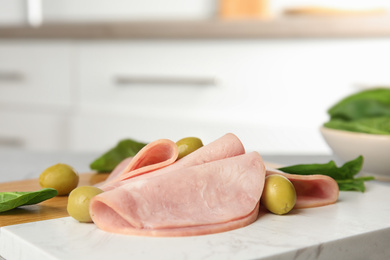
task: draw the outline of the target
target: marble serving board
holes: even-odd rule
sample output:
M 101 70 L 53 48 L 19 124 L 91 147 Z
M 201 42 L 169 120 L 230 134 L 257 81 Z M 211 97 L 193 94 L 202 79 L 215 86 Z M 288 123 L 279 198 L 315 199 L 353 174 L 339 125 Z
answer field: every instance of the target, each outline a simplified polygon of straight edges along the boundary
M 337 203 L 329 206 L 308 209 L 294 210 L 287 215 L 280 216 L 271 214 L 261 208 L 259 218 L 254 223 L 246 227 L 223 233 L 189 237 L 145 237 L 129 236 L 107 233 L 99 229 L 93 224 L 82 224 L 69 217 L 8 226 L 0 228 L 0 255 L 6 259 L 12 260 L 17 259 L 81 259 L 85 260 L 92 259 L 209 259 L 390 259 L 390 187 L 389 183 L 373 181 L 366 184 L 367 188 L 366 193 L 354 192 L 341 192 Z

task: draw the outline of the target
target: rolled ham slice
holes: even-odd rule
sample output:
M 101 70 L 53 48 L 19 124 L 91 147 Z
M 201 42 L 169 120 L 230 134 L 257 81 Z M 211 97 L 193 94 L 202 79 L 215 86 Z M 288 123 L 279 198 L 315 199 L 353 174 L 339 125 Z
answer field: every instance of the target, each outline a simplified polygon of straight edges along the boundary
M 279 170 L 270 168 L 267 167 L 266 175 L 278 174 L 284 176 L 290 180 L 294 186 L 297 194 L 297 200 L 294 208 L 298 209 L 316 207 L 323 206 L 335 203 L 338 199 L 339 193 L 339 188 L 337 182 L 332 178 L 328 176 L 322 175 L 301 175 L 291 174 L 285 173 Z
M 131 159 L 130 158 L 123 160 L 126 161 L 119 164 L 109 176 L 109 180 L 99 186 L 105 191 L 107 191 L 120 186 L 126 183 L 126 180 L 147 173 L 156 175 L 185 168 L 190 166 L 199 165 L 204 163 L 245 154 L 245 149 L 242 143 L 237 136 L 231 133 L 229 133 L 200 148 L 188 155 L 177 161 L 176 161 L 178 153 L 176 144 L 168 140 L 164 140 L 161 142 L 158 140 L 147 145 L 137 153 L 135 157 Z M 163 155 L 155 155 L 156 152 L 161 152 Z M 111 177 L 111 174 L 120 175 L 117 177 Z M 158 165 L 152 165 L 153 162 Z
M 148 144 L 141 149 L 131 160 L 127 159 L 123 160 L 128 164 L 126 166 L 123 161 L 119 165 L 119 167 L 125 166 L 122 169 L 116 167 L 114 170 L 115 177 L 111 177 L 106 184 L 124 180 L 149 172 L 162 168 L 175 162 L 178 156 L 178 149 L 176 144 L 172 141 L 168 139 L 160 139 Z
M 164 174 L 146 174 L 141 177 L 128 179 L 125 184 L 95 196 L 90 202 L 90 211 L 93 221 L 100 229 L 110 232 L 131 235 L 158 236 L 183 236 L 209 234 L 231 230 L 248 225 L 257 219 L 259 203 L 263 188 L 266 170 L 261 156 L 256 152 L 244 154 L 165 172 Z

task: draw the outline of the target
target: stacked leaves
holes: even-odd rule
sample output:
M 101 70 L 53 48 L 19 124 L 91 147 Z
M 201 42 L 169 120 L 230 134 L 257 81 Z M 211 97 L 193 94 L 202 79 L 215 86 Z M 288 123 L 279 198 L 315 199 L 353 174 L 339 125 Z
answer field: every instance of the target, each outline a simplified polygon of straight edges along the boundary
M 365 90 L 349 96 L 343 99 L 328 110 L 328 114 L 330 115 L 330 120 L 324 124 L 325 127 L 330 128 L 371 134 L 390 135 L 390 88 L 374 88 L 376 89 Z

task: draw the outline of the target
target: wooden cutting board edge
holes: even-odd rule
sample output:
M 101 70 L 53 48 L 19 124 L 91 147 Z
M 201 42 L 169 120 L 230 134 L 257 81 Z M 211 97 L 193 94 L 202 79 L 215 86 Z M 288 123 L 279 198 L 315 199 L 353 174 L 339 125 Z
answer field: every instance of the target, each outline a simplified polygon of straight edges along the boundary
M 68 196 L 57 196 L 55 197 L 35 205 L 23 206 L 4 212 L 0 213 L 0 227 L 19 224 L 65 217 L 69 216 L 66 209 Z M 41 188 L 37 179 L 31 179 L 27 180 L 16 181 L 4 183 L 0 183 L 0 192 L 25 191 L 33 191 L 40 190 Z M 77 186 L 94 185 L 105 180 L 109 174 L 103 173 L 86 173 L 80 174 L 79 185 Z

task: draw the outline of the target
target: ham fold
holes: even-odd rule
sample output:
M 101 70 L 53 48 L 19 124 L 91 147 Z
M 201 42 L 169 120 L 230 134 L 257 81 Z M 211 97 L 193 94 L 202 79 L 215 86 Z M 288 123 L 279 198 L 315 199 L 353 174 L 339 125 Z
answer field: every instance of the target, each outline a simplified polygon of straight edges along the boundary
M 288 178 L 293 184 L 297 193 L 297 200 L 295 208 L 305 208 L 322 206 L 334 203 L 338 200 L 338 185 L 331 177 L 320 175 L 298 175 L 288 174 L 271 168 L 266 169 L 261 156 L 256 152 L 246 153 L 243 144 L 234 134 L 229 133 L 189 154 L 181 159 L 177 160 L 178 153 L 176 144 L 170 140 L 164 139 L 158 140 L 147 145 L 134 157 L 126 159 L 114 169 L 107 181 L 99 186 L 104 192 L 96 196 L 91 200 L 90 207 L 91 216 L 94 222 L 100 229 L 110 232 L 131 235 L 156 236 L 184 236 L 208 234 L 231 230 L 249 225 L 257 219 L 260 199 L 263 189 L 266 175 L 279 174 Z
M 128 158 L 124 160 L 115 168 L 106 181 L 104 185 L 109 185 L 120 182 L 124 180 L 156 170 L 164 167 L 170 165 L 175 162 L 178 156 L 178 150 L 177 146 L 173 141 L 166 139 L 160 139 L 148 144 L 141 149 L 134 157 Z M 102 187 L 104 189 L 103 184 Z
M 90 208 L 91 216 L 95 224 L 101 229 L 109 232 L 133 235 L 156 236 L 179 236 L 198 235 L 221 232 L 245 226 L 256 220 L 258 213 L 259 201 L 263 190 L 265 175 L 265 167 L 261 157 L 257 152 L 253 152 L 167 172 L 163 174 L 153 175 L 146 174 L 144 178 L 133 178 L 127 181 L 124 185 L 98 195 L 91 200 Z
M 176 161 L 178 155 L 176 143 L 164 141 L 163 143 L 158 140 L 147 145 L 137 153 L 137 155 L 131 160 L 127 159 L 125 160 L 128 165 L 122 163 L 116 168 L 114 170 L 116 177 L 112 178 L 101 185 L 99 186 L 102 190 L 107 191 L 125 184 L 127 179 L 147 173 L 156 175 L 185 168 L 190 166 L 199 165 L 204 163 L 226 158 L 237 156 L 245 153 L 245 149 L 242 143 L 237 136 L 231 133 L 229 133 L 198 149 L 192 153 Z M 150 147 L 154 147 L 163 144 L 165 149 L 169 150 L 171 152 L 163 152 L 165 156 L 157 156 L 153 154 L 157 148 L 150 149 Z M 142 167 L 143 163 L 137 161 L 146 161 L 153 162 L 149 157 L 153 157 L 154 161 L 159 166 L 151 165 L 147 167 Z
M 294 207 L 296 209 L 316 207 L 323 206 L 335 203 L 338 199 L 339 194 L 339 190 L 337 182 L 332 178 L 328 176 L 322 175 L 301 175 L 291 174 L 285 173 L 277 169 L 267 168 L 266 175 L 278 174 L 284 176 L 290 180 L 294 186 L 297 195 L 297 199 L 296 203 Z

